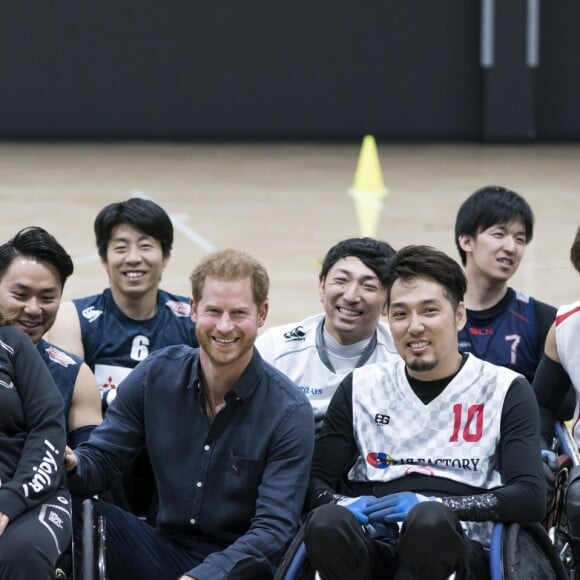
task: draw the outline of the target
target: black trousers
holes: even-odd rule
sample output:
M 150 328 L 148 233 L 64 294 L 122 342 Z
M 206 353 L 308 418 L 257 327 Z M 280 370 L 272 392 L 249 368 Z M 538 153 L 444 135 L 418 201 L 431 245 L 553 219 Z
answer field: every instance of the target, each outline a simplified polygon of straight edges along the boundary
M 467 539 L 459 521 L 453 512 L 441 504 L 434 502 L 422 502 L 412 509 L 403 525 L 398 539 L 371 538 L 367 532 L 346 508 L 332 504 L 322 506 L 310 514 L 305 525 L 305 544 L 310 562 L 324 580 L 444 580 L 456 572 L 456 580 L 490 580 L 488 557 L 480 543 Z
M 70 498 L 68 491 L 61 490 L 48 501 L 28 511 L 9 523 L 4 532 L 0 537 L 0 580 L 51 580 L 54 576 L 56 564 L 60 556 L 70 548 L 72 533 L 71 511 Z

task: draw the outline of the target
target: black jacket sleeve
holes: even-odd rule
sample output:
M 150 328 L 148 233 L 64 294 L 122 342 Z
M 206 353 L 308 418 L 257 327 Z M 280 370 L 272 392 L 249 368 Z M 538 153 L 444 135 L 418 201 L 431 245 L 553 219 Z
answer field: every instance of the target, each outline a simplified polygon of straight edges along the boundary
M 550 448 L 552 440 L 554 436 L 554 426 L 557 418 L 560 414 L 562 405 L 568 396 L 570 388 L 570 378 L 560 363 L 553 360 L 545 354 L 544 354 L 539 364 L 534 377 L 533 386 L 540 408 L 541 433 L 542 445 L 545 448 Z
M 502 475 L 503 486 L 491 492 L 499 499 L 498 511 L 499 521 L 516 522 L 539 521 L 544 517 L 546 506 L 546 490 L 540 451 L 539 422 L 538 406 L 532 389 L 527 380 L 522 377 L 515 380 L 507 393 L 502 411 L 500 447 L 500 471 Z
M 540 301 L 536 300 L 534 306 L 535 316 L 536 334 L 538 341 L 537 347 L 539 355 L 544 352 L 544 349 L 546 337 L 556 317 L 557 311 L 555 307 Z
M 311 478 L 307 496 L 307 506 L 310 510 L 319 505 L 333 501 L 333 495 L 345 492 L 343 485 L 346 474 L 356 459 L 358 449 L 353 432 L 352 405 L 352 372 L 343 379 L 330 403 L 321 429 L 316 438 L 314 455 L 312 463 Z
M 14 445 L 21 445 L 18 458 L 13 475 L 0 486 L 0 511 L 9 516 L 11 520 L 46 500 L 61 486 L 63 479 L 63 462 L 66 437 L 64 413 L 64 404 L 48 370 L 31 341 L 25 334 L 15 329 L 10 329 L 8 336 L 13 349 L 12 362 L 13 383 L 19 397 L 23 415 L 25 431 L 21 442 L 14 440 Z

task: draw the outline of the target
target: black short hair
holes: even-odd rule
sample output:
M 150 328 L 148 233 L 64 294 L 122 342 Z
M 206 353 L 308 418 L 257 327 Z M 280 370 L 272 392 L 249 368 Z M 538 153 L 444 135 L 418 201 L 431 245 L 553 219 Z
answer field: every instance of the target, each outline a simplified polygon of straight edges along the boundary
M 159 205 L 152 201 L 136 197 L 120 202 L 108 204 L 98 214 L 94 222 L 94 230 L 96 238 L 96 243 L 99 255 L 102 260 L 106 259 L 107 248 L 113 229 L 117 226 L 123 224 L 129 224 L 145 234 L 154 238 L 160 243 L 164 258 L 170 257 L 173 241 L 173 226 L 168 214 Z
M 75 271 L 72 259 L 55 237 L 41 227 L 31 226 L 21 230 L 12 238 L 0 246 L 0 277 L 1 279 L 16 256 L 29 256 L 48 263 L 54 266 L 58 272 L 62 289 L 68 277 Z
M 458 211 L 455 223 L 455 242 L 463 265 L 466 265 L 466 253 L 460 246 L 459 237 L 464 234 L 475 238 L 478 233 L 496 224 L 506 224 L 515 220 L 521 220 L 524 224 L 526 236 L 526 244 L 532 241 L 535 218 L 532 209 L 526 200 L 520 194 L 501 186 L 491 185 L 482 187 L 474 192 L 463 202 Z
M 323 261 L 319 277 L 320 281 L 324 279 L 334 264 L 339 260 L 350 256 L 358 258 L 364 265 L 375 273 L 383 287 L 386 287 L 386 283 L 389 269 L 396 252 L 391 245 L 386 242 L 367 237 L 345 239 L 339 242 L 330 248 Z
M 580 226 L 577 231 L 573 242 L 570 251 L 570 258 L 571 262 L 576 270 L 580 273 Z
M 408 280 L 421 276 L 430 278 L 443 286 L 445 296 L 449 299 L 454 309 L 463 301 L 467 286 L 466 276 L 461 266 L 455 260 L 445 253 L 430 246 L 424 245 L 408 245 L 398 251 L 393 262 L 387 281 L 387 304 L 390 305 L 391 299 L 391 290 L 394 283 L 397 279 Z

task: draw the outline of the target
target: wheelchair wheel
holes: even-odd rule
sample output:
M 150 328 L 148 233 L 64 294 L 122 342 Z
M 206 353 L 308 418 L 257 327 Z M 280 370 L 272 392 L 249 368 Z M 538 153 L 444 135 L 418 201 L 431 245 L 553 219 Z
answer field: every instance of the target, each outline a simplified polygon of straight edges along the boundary
M 95 519 L 92 499 L 85 499 L 83 502 L 83 513 L 82 576 L 82 580 L 106 580 L 105 547 L 106 538 L 105 531 L 105 521 L 104 517 L 100 516 Z
M 282 559 L 273 580 L 294 580 L 307 578 L 308 576 L 304 569 L 307 565 L 306 550 L 303 542 L 304 538 L 304 526 L 301 526 L 296 535 L 288 547 Z
M 82 576 L 83 580 L 95 580 L 94 573 L 94 540 L 95 536 L 93 526 L 93 505 L 90 499 L 83 500 L 83 519 L 82 548 Z
M 569 576 L 555 548 L 541 524 L 511 524 L 505 527 L 502 543 L 502 552 L 501 557 L 502 561 L 503 579 L 508 580 L 568 580 Z

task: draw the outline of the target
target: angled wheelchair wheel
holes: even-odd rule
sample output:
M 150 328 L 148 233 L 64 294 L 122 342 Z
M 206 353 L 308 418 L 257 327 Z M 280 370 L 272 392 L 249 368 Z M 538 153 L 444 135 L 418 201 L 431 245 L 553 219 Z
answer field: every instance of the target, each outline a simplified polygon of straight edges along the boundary
M 544 528 L 539 524 L 519 524 L 513 523 L 508 525 L 495 524 L 490 547 L 490 568 L 492 580 L 568 580 L 569 576 L 556 550 Z
M 273 580 L 292 580 L 305 579 L 311 576 L 307 571 L 307 560 L 306 549 L 304 543 L 304 527 L 302 526 L 288 547 L 282 559 Z

